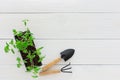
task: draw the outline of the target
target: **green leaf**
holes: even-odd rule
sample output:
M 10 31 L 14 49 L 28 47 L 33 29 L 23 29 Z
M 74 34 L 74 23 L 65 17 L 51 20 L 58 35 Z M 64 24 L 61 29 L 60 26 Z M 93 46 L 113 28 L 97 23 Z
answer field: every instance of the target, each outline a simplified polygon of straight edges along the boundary
M 11 45 L 15 48 L 16 48 L 16 46 L 13 39 L 10 39 L 12 40 L 8 43 Z
M 31 76 L 34 78 L 38 78 L 38 76 L 36 75 Z
M 17 32 L 17 36 L 22 36 L 23 34 L 22 30 L 21 32 L 20 30 L 18 34 Z
M 6 41 L 6 47 L 5 45 L 4 50 L 7 54 L 10 50 L 9 45 Z
M 25 60 L 22 61 L 25 63 L 27 63 L 27 61 Z
M 8 43 L 12 45 L 14 44 L 14 43 L 13 39 L 12 38 L 10 42 Z
M 30 20 L 26 19 L 25 19 L 21 22 L 23 22 L 26 27 L 28 21 Z
M 22 51 L 25 53 L 27 53 L 27 50 L 25 49 Z
M 38 62 L 42 62 L 45 57 L 46 56 L 40 56 L 39 60 L 38 61 Z
M 40 47 L 40 50 L 44 48 L 45 47 Z
M 16 59 L 18 63 L 17 66 L 19 69 L 22 65 L 21 62 L 21 58 L 17 57 Z
M 27 69 L 28 72 L 30 72 L 34 69 L 33 68 L 32 66 L 28 66 Z
M 13 47 L 16 48 L 16 46 L 17 45 L 13 44 Z
M 31 58 L 31 53 L 28 53 L 27 58 L 31 59 L 29 58 Z
M 40 69 L 39 67 L 35 66 L 33 70 L 34 70 L 35 73 L 38 73 Z
M 33 36 L 29 36 L 29 40 L 32 41 L 34 39 Z
M 43 48 L 44 47 L 39 47 L 41 48 L 38 48 L 35 52 L 38 56 L 41 55 L 41 51 Z
M 17 64 L 17 66 L 19 69 L 22 65 L 23 64 Z
M 30 53 L 28 53 L 27 57 L 30 61 L 32 63 L 33 62 L 33 58 L 35 58 L 35 55 Z
M 18 49 L 23 51 L 24 50 L 28 47 L 28 42 L 26 41 L 22 42 L 24 41 L 18 41 L 20 40 L 16 41 L 16 46 Z
M 18 61 L 19 64 L 21 62 L 21 58 L 19 57 L 18 56 L 16 60 Z
M 16 29 L 13 29 L 13 34 L 16 35 L 17 33 Z
M 14 55 L 15 53 L 13 49 L 12 48 L 11 51 Z

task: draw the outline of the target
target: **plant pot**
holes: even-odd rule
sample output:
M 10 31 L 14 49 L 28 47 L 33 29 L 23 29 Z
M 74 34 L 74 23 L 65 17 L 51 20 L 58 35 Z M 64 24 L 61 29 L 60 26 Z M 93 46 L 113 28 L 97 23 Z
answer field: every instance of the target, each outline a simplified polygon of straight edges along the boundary
M 28 53 L 22 52 L 24 51 L 19 50 L 23 60 L 27 61 L 25 62 L 24 63 L 26 67 L 26 71 L 27 69 L 28 71 L 27 67 L 34 65 L 35 66 L 41 66 L 42 64 L 42 62 L 38 62 L 38 61 L 40 57 L 37 55 L 36 54 L 34 58 L 33 59 L 33 63 L 31 65 L 30 59 L 27 58 Z M 31 51 L 32 54 L 35 50 L 36 52 L 36 48 L 33 40 L 32 41 L 33 46 L 29 46 L 25 49 L 28 51 Z M 21 42 L 22 38 L 21 36 L 23 36 L 26 32 L 27 31 L 21 33 L 23 34 L 20 36 L 14 35 L 15 39 L 16 40 L 20 40 Z M 31 35 L 30 33 L 29 37 Z M 30 32 L 30 31 L 29 30 L 29 32 Z

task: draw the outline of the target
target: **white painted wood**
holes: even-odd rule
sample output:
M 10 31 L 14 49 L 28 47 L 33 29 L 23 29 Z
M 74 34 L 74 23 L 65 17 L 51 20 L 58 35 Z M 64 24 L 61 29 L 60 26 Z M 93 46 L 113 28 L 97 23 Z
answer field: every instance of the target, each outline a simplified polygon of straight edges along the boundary
M 22 24 L 21 20 L 25 19 L 29 19 L 30 20 L 28 26 L 33 33 L 36 38 L 35 42 L 36 46 L 37 47 L 44 46 L 44 49 L 42 51 L 43 55 L 47 55 L 44 61 L 43 60 L 43 64 L 46 64 L 56 58 L 60 56 L 59 53 L 63 50 L 69 48 L 73 48 L 76 50 L 75 54 L 70 60 L 66 62 L 62 61 L 52 68 L 53 69 L 59 69 L 63 66 L 69 62 L 71 62 L 72 69 L 73 73 L 71 74 L 65 74 L 61 73 L 59 74 L 42 77 L 40 77 L 35 80 L 50 80 L 48 79 L 57 80 L 111 80 L 120 80 L 120 75 L 119 77 L 120 71 L 120 26 L 120 8 L 119 10 L 120 4 L 119 6 L 120 1 L 118 0 L 1 0 L 0 3 L 0 80 L 34 80 L 29 73 L 25 73 L 25 67 L 23 66 L 19 70 L 16 66 L 16 57 L 21 55 L 16 50 L 16 54 L 15 55 L 11 54 L 6 54 L 4 51 L 5 42 L 10 40 L 10 38 L 13 38 L 12 29 L 23 30 L 24 30 L 23 24 Z
M 116 14 L 106 13 L 97 13 L 99 14 L 91 13 L 92 14 L 86 13 L 80 13 L 82 14 L 77 13 L 71 14 L 73 13 L 64 13 L 66 14 L 60 13 L 55 13 L 51 14 L 35 14 L 37 15 L 31 14 L 0 14 L 0 38 L 13 38 L 12 29 L 22 30 L 23 31 L 25 29 L 21 21 L 26 18 L 30 20 L 29 23 L 28 27 L 30 28 L 31 32 L 33 32 L 36 38 L 45 39 L 120 39 L 120 14 L 114 13 Z
M 119 6 L 120 1 L 118 0 L 43 0 L 45 1 L 41 0 L 1 0 L 0 3 L 0 12 L 120 12 L 120 8 L 119 10 L 120 4 Z
M 106 66 L 102 65 L 104 66 L 100 65 L 102 66 L 94 65 L 71 65 L 72 67 L 71 71 L 72 69 L 73 73 L 71 74 L 67 74 L 63 73 L 52 75 L 45 76 L 41 76 L 37 79 L 35 79 L 31 78 L 31 74 L 29 73 L 24 72 L 25 68 L 24 70 L 24 67 L 23 67 L 19 69 L 14 65 L 1 65 L 0 68 L 0 79 L 5 80 L 17 80 L 15 79 L 20 80 L 47 80 L 51 79 L 56 80 L 60 79 L 61 80 L 67 80 L 65 79 L 72 80 L 81 80 L 79 79 L 85 80 L 89 80 L 87 79 L 94 80 L 119 80 L 120 78 L 119 73 L 120 75 L 120 65 L 115 65 L 107 66 L 105 65 Z M 59 69 L 63 66 L 65 65 L 58 66 L 60 65 L 57 65 L 54 67 L 55 68 L 50 70 Z
M 120 70 L 119 66 L 113 66 L 115 65 L 111 66 L 92 66 L 86 65 L 88 66 L 85 66 L 73 67 L 76 68 L 75 71 L 73 70 L 75 73 L 73 75 L 71 80 L 81 80 L 79 79 L 86 80 L 119 80 L 120 79 L 119 74 L 119 70 Z
M 16 65 L 1 65 L 0 68 L 0 79 L 5 80 L 17 80 L 15 79 L 19 80 L 23 79 L 21 80 L 29 80 L 27 79 L 32 80 L 41 80 L 39 79 L 44 80 L 49 80 L 51 78 L 55 80 L 60 79 L 67 80 L 65 79 L 69 79 L 72 77 L 68 77 L 74 74 L 64 74 L 60 73 L 55 75 L 51 75 L 50 77 L 50 75 L 46 76 L 40 76 L 40 77 L 36 79 L 32 78 L 32 75 L 34 74 L 25 72 L 25 68 L 24 67 L 18 68 L 17 69 Z M 55 68 L 51 70 L 58 69 L 56 70 L 62 69 L 60 68 L 66 65 L 59 66 L 58 64 L 57 66 L 53 67 Z
M 43 64 L 46 64 L 55 59 L 58 57 L 60 57 L 60 54 L 59 53 L 65 49 L 72 48 L 74 48 L 76 51 L 74 55 L 68 62 L 71 62 L 73 64 L 120 64 L 120 40 L 37 40 L 36 42 L 35 40 L 36 47 L 44 46 L 44 49 L 42 51 L 43 55 L 46 55 L 46 57 L 43 62 Z M 0 58 L 0 62 L 1 66 L 3 64 L 16 64 L 16 57 L 21 55 L 17 52 L 16 51 L 16 55 L 6 54 L 5 55 L 4 49 L 3 47 L 6 41 L 7 41 L 9 40 L 3 41 L 1 40 L 0 42 L 2 42 L 1 45 L 0 53 L 1 51 Z M 59 62 L 61 63 L 57 63 L 60 64 L 67 64 L 63 61 Z

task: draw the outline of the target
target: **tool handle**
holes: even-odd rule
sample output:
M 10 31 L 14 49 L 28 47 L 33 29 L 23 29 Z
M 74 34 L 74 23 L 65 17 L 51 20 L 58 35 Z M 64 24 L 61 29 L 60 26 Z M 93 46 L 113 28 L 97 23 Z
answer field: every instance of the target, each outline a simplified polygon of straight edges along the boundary
M 54 60 L 46 65 L 42 68 L 42 71 L 46 71 L 47 70 L 60 61 L 61 61 L 61 58 L 58 58 Z
M 42 76 L 53 74 L 56 74 L 62 72 L 59 70 L 52 70 L 50 71 L 40 72 L 39 75 Z

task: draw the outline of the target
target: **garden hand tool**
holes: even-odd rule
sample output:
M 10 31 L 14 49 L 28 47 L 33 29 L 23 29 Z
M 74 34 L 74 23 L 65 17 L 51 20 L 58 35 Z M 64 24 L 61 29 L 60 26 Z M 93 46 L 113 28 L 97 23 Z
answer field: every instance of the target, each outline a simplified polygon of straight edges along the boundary
M 42 68 L 42 71 L 45 71 L 52 67 L 54 65 L 61 61 L 63 59 L 65 61 L 66 61 L 72 57 L 75 51 L 74 49 L 68 49 L 64 50 L 64 51 L 60 53 L 61 57 L 54 60 L 46 65 Z M 56 72 L 56 71 L 55 70 L 55 72 Z
M 61 68 L 61 70 L 53 70 L 41 72 L 40 71 L 39 75 L 42 76 L 53 74 L 60 73 L 60 72 L 67 73 L 72 73 L 72 71 L 67 71 L 73 67 L 66 68 L 71 64 L 69 62 L 69 64 Z

